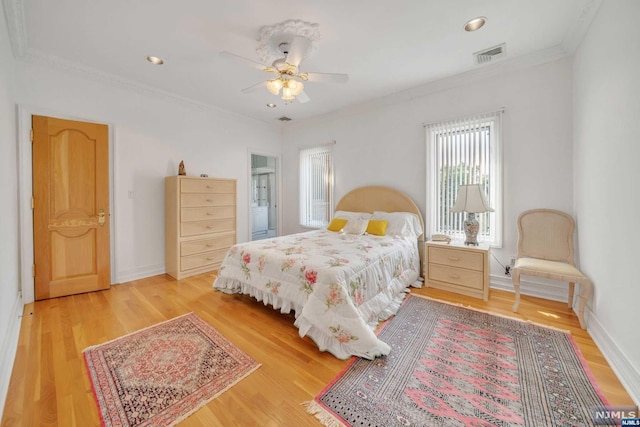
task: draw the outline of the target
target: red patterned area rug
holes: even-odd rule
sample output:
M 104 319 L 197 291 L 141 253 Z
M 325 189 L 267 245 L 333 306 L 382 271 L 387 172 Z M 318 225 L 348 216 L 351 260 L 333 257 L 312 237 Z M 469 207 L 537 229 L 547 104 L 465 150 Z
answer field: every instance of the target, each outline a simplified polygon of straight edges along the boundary
M 390 354 L 372 361 L 356 358 L 312 401 L 304 404 L 326 426 L 584 426 L 592 425 L 593 408 L 605 406 L 607 402 L 596 384 L 572 336 L 567 332 L 416 296 L 409 296 L 396 316 L 382 327 L 379 337 L 393 348 Z
M 258 368 L 260 364 L 236 347 L 212 327 L 192 312 L 100 345 L 84 349 L 84 356 L 103 426 L 171 426 L 182 420 Z

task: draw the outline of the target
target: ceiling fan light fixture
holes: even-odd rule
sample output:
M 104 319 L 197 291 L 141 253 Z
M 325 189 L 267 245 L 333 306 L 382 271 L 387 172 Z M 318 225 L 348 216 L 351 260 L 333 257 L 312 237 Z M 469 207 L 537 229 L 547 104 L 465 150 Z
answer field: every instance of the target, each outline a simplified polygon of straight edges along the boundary
M 283 90 L 281 99 L 285 100 L 286 101 L 291 101 L 295 99 L 294 95 L 292 93 L 291 89 L 288 87 L 284 87 Z
M 291 95 L 295 96 L 299 95 L 304 89 L 304 84 L 295 80 L 288 80 L 287 88 L 288 87 L 291 91 Z
M 278 95 L 280 90 L 283 86 L 283 83 L 281 79 L 270 79 L 272 80 L 267 80 L 266 85 L 268 90 L 274 95 Z
M 477 30 L 481 28 L 486 23 L 487 19 L 486 17 L 482 16 L 480 16 L 472 19 L 466 22 L 464 27 L 465 31 L 470 32 L 476 31 Z
M 286 62 L 285 58 L 281 58 L 274 61 L 273 60 L 272 67 L 274 68 L 278 71 L 281 72 L 285 71 L 288 69 L 288 65 Z

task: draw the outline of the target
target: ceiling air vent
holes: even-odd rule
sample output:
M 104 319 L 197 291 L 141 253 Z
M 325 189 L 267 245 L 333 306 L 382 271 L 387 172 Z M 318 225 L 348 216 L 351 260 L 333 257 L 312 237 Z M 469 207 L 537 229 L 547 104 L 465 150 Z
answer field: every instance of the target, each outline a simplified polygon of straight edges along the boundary
M 291 118 L 284 116 L 280 117 L 279 116 L 278 120 L 284 122 L 293 120 Z
M 475 61 L 478 65 L 487 63 L 503 57 L 506 55 L 506 44 L 502 42 L 502 44 L 474 53 Z

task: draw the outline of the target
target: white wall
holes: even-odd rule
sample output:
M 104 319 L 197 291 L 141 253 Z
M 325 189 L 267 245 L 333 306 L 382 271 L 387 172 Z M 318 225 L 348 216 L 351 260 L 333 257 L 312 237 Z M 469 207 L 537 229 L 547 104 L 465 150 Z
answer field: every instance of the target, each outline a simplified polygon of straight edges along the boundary
M 3 202 L 3 207 L 0 211 L 0 372 L 0 419 L 2 416 L 3 408 L 16 350 L 22 305 L 19 292 L 18 223 L 16 154 L 16 116 L 14 86 L 15 73 L 13 56 L 1 4 L 0 6 L 0 184 L 0 198 Z
M 563 59 L 530 68 L 503 73 L 496 77 L 465 79 L 455 78 L 456 83 L 415 98 L 346 112 L 319 120 L 288 125 L 285 131 L 284 176 L 298 177 L 298 147 L 312 146 L 336 139 L 334 163 L 336 200 L 353 188 L 364 185 L 386 185 L 402 190 L 411 196 L 425 215 L 426 192 L 425 179 L 425 132 L 422 124 L 461 117 L 505 107 L 503 128 L 504 152 L 504 248 L 493 250 L 494 255 L 505 265 L 516 252 L 517 236 L 515 221 L 519 213 L 529 208 L 542 207 L 559 209 L 569 213 L 573 212 L 571 101 L 571 60 Z M 297 178 L 285 182 L 285 233 L 299 231 Z M 492 282 L 502 279 L 503 285 L 512 288 L 499 265 L 492 259 Z M 523 293 L 528 293 L 527 283 L 523 283 Z
M 114 148 L 114 165 L 112 222 L 115 226 L 114 282 L 119 283 L 164 272 L 164 176 L 177 174 L 179 161 L 184 160 L 187 174 L 198 176 L 203 172 L 212 177 L 237 178 L 238 202 L 238 241 L 248 240 L 248 178 L 250 168 L 247 151 L 249 147 L 280 154 L 281 136 L 278 128 L 260 122 L 164 96 L 137 87 L 89 73 L 74 71 L 59 63 L 44 64 L 40 61 L 16 61 L 17 77 L 16 102 L 28 112 L 105 123 L 111 126 Z
M 640 336 L 638 332 L 640 292 L 638 273 L 638 214 L 640 207 L 636 178 L 640 156 L 640 28 L 637 24 L 637 18 L 640 14 L 640 3 L 636 0 L 606 0 L 601 7 L 587 35 L 576 53 L 574 63 L 574 107 L 575 211 L 579 234 L 579 246 L 582 269 L 594 281 L 595 293 L 591 307 L 593 313 L 589 329 L 608 359 L 616 364 L 619 377 L 631 392 L 636 402 L 640 404 Z M 618 355 L 610 346 L 618 346 Z

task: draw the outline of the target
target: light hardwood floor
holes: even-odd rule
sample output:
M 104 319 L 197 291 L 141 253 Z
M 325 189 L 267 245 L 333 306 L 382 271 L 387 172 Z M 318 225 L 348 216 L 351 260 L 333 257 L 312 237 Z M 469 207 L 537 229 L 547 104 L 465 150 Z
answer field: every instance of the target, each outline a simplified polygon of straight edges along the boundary
M 89 346 L 101 343 L 188 312 L 194 312 L 262 364 L 260 368 L 181 423 L 182 426 L 320 426 L 317 420 L 306 412 L 301 403 L 312 399 L 348 363 L 325 353 L 321 353 L 310 339 L 299 338 L 292 314 L 284 315 L 246 296 L 222 294 L 211 289 L 214 273 L 207 273 L 178 281 L 163 275 L 114 286 L 108 290 L 37 302 L 25 307 L 17 354 L 1 426 L 99 426 L 100 422 L 82 356 L 82 350 Z M 565 304 L 523 296 L 518 315 L 512 314 L 513 294 L 492 289 L 488 302 L 439 290 L 422 288 L 412 292 L 438 299 L 460 303 L 495 313 L 521 318 L 571 331 L 607 399 L 614 405 L 632 405 L 633 401 L 626 392 L 587 332 L 580 329 L 577 318 Z

